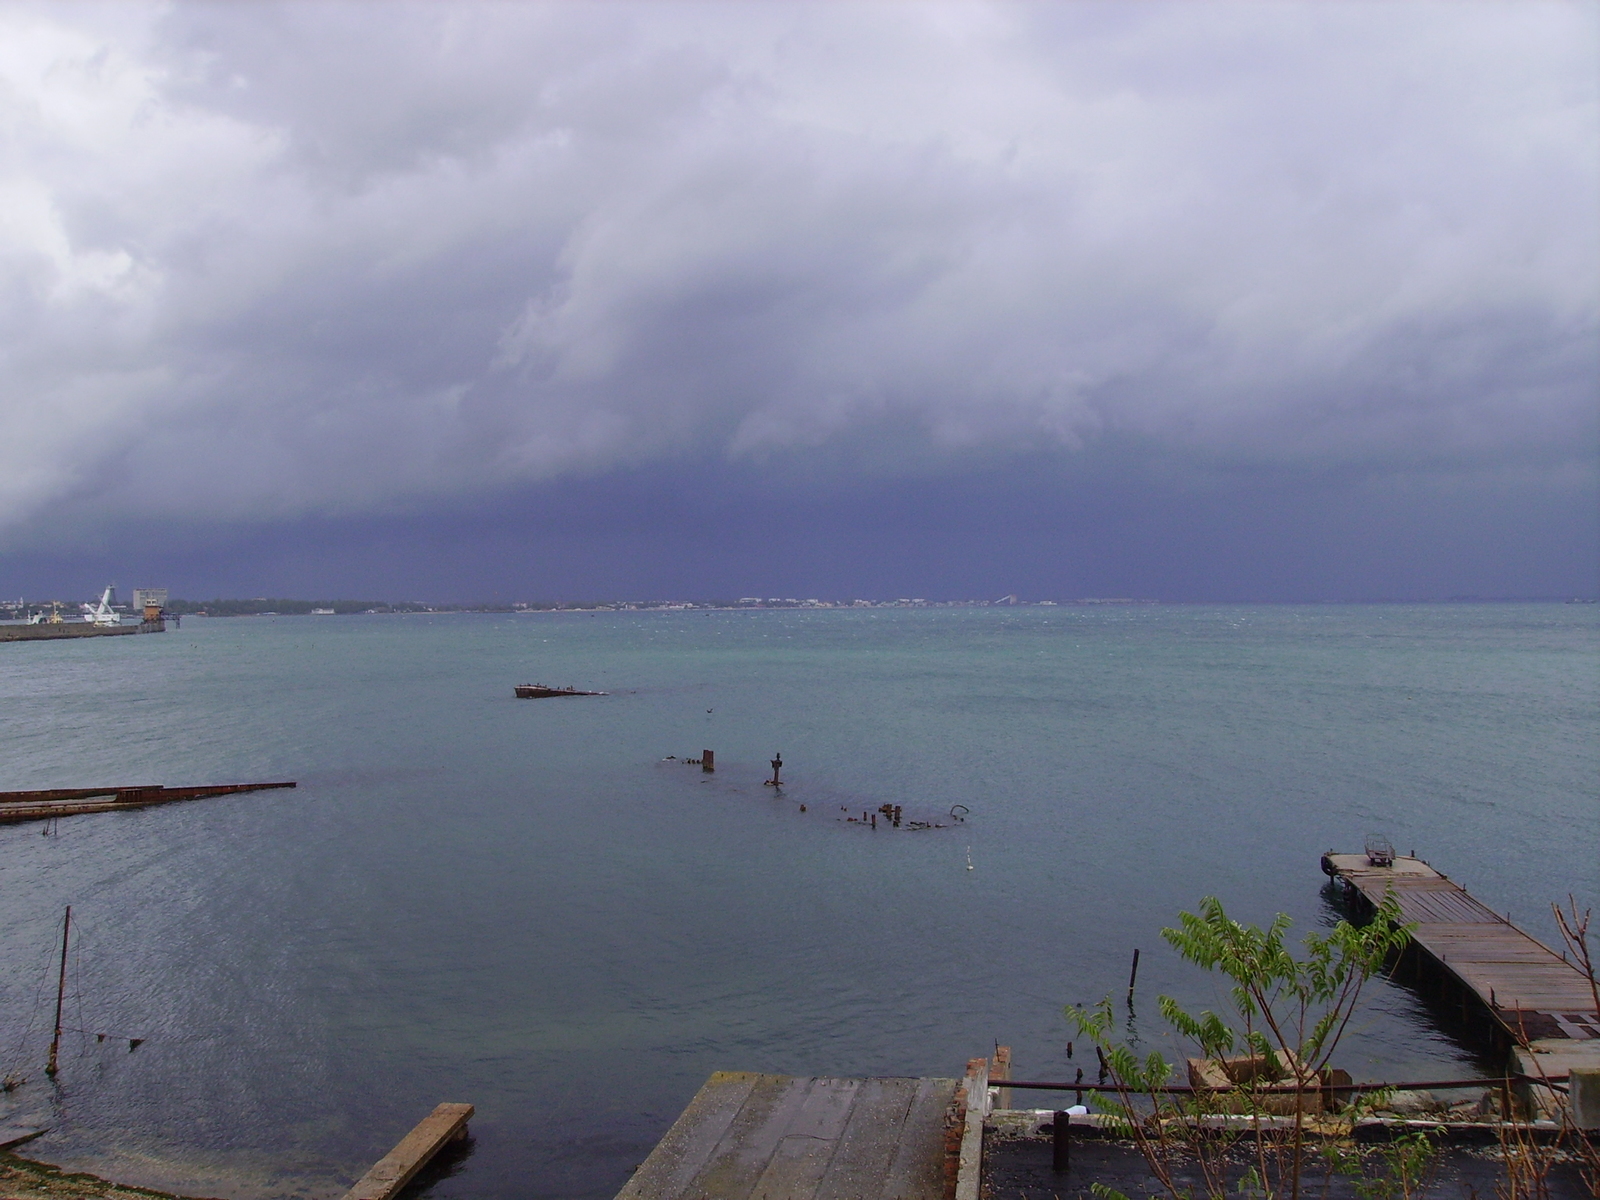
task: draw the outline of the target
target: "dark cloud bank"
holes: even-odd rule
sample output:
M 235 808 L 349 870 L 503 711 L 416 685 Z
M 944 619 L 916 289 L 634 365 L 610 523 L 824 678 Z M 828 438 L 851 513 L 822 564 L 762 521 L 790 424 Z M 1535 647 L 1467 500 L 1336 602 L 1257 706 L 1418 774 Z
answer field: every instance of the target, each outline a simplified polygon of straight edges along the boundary
M 1600 268 L 1595 222 L 1599 8 L 1592 4 L 392 5 L 0 6 L 0 373 L 0 590 L 84 592 L 105 576 L 199 593 L 375 594 L 424 599 L 781 595 L 1132 595 L 1215 600 L 1595 594 Z

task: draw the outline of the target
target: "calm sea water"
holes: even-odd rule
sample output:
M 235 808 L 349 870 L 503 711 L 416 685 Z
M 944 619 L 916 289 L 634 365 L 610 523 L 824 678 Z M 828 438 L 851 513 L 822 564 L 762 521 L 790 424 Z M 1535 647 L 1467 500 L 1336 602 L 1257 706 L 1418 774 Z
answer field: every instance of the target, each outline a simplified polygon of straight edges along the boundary
M 0 1103 L 0 1119 L 48 1121 L 35 1156 L 157 1186 L 223 1196 L 336 1196 L 438 1100 L 476 1103 L 475 1150 L 427 1192 L 434 1197 L 610 1197 L 712 1069 L 828 1074 L 958 1074 L 965 1060 L 1007 1041 L 1026 1077 L 1071 1077 L 1061 1005 L 1123 991 L 1133 948 L 1143 950 L 1133 1033 L 1166 1049 L 1153 1002 L 1162 990 L 1205 1006 L 1221 992 L 1163 947 L 1158 930 L 1209 893 L 1251 921 L 1287 911 L 1303 930 L 1332 920 L 1317 856 L 1381 831 L 1548 938 L 1551 899 L 1597 900 L 1600 835 L 1600 611 L 1591 606 L 1149 608 L 191 619 L 165 636 L 0 647 L 0 788 L 294 778 L 300 788 L 62 822 L 0 828 L 0 1069 L 30 1077 Z M 1339 1060 L 1360 1077 L 1447 1074 L 1475 1063 L 1409 992 L 1380 983 Z M 43 1075 L 62 907 L 76 917 L 63 1067 L 54 1086 Z M 889 801 L 927 822 L 970 808 L 959 827 L 875 832 L 843 819 Z M 607 698 L 517 702 L 510 687 L 534 679 L 610 690 Z M 715 776 L 662 759 L 716 750 Z M 774 750 L 787 762 L 781 794 L 760 784 Z

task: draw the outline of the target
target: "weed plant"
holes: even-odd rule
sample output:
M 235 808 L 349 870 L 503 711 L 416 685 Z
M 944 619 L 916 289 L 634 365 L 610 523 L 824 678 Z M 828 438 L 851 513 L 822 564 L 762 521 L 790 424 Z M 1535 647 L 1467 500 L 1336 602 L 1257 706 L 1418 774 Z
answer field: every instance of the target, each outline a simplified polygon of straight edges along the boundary
M 1182 1178 L 1189 1169 L 1197 1170 L 1205 1200 L 1221 1200 L 1233 1192 L 1255 1200 L 1300 1200 L 1307 1169 L 1308 1134 L 1332 1132 L 1324 1106 L 1332 1057 L 1356 1009 L 1365 984 L 1410 938 L 1393 898 L 1379 906 L 1372 920 L 1359 927 L 1341 919 L 1327 934 L 1307 933 L 1298 957 L 1287 941 L 1291 918 L 1280 913 L 1266 929 L 1232 920 L 1215 897 L 1206 897 L 1196 913 L 1181 913 L 1177 927 L 1162 930 L 1163 937 L 1186 960 L 1228 979 L 1231 1014 L 1190 1013 L 1168 995 L 1158 998 L 1162 1018 L 1206 1060 L 1223 1068 L 1215 1091 L 1167 1092 L 1175 1067 L 1155 1051 L 1142 1057 L 1115 1036 L 1115 1015 L 1109 998 L 1094 1007 L 1068 1007 L 1067 1019 L 1099 1049 L 1116 1092 L 1108 1113 L 1138 1147 L 1171 1200 L 1195 1200 Z M 1422 1142 L 1386 1150 L 1397 1157 L 1381 1183 L 1362 1179 L 1369 1200 L 1412 1200 L 1426 1175 Z M 1325 1185 L 1337 1174 L 1360 1168 L 1360 1161 L 1320 1156 Z M 1346 1131 L 1364 1105 L 1348 1105 L 1340 1120 Z M 1094 1187 L 1101 1200 L 1128 1200 L 1110 1188 Z

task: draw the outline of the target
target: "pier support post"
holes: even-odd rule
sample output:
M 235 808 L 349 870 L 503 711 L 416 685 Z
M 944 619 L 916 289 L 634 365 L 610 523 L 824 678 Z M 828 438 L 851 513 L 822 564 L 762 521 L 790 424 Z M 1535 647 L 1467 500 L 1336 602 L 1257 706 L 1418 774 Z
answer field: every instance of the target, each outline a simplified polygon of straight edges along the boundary
M 710 749 L 703 749 L 702 754 L 701 766 L 704 773 L 713 773 L 715 769 L 715 760 L 714 751 Z
M 1057 1173 L 1067 1172 L 1070 1165 L 1070 1114 L 1065 1111 L 1055 1111 L 1052 1138 L 1052 1170 Z
M 1569 1091 L 1573 1120 L 1578 1129 L 1591 1133 L 1600 1131 L 1600 1067 L 1573 1067 L 1569 1073 Z

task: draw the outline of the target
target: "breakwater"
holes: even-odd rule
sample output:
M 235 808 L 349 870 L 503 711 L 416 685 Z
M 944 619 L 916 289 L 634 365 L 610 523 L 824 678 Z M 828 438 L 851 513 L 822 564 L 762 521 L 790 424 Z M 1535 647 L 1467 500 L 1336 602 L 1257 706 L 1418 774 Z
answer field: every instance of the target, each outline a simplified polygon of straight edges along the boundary
M 164 620 L 129 625 L 99 626 L 85 622 L 26 624 L 0 624 L 0 642 L 41 641 L 165 632 Z

